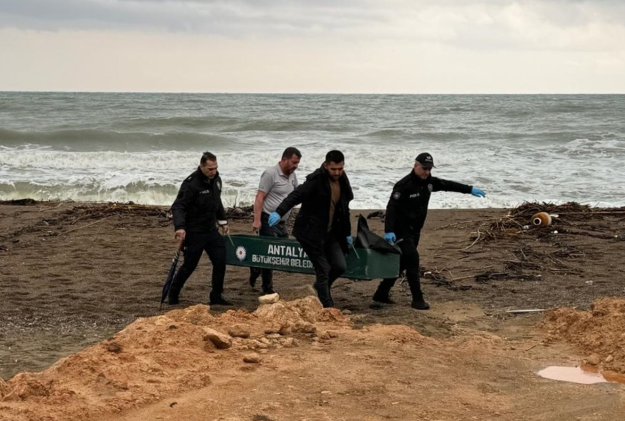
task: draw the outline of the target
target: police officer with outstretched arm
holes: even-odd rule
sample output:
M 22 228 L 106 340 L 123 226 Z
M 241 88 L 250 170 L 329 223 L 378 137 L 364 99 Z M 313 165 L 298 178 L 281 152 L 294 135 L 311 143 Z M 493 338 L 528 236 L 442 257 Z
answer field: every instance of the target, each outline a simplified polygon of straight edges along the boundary
M 306 177 L 306 181 L 289 194 L 269 217 L 269 225 L 273 226 L 295 206 L 301 203 L 301 207 L 294 224 L 293 233 L 312 263 L 316 274 L 315 289 L 321 302 L 324 307 L 333 307 L 334 303 L 331 293 L 331 286 L 346 270 L 346 255 L 348 251 L 348 245 L 352 244 L 349 202 L 354 199 L 352 189 L 344 169 L 344 154 L 337 150 L 332 150 L 326 154 L 326 158 L 322 166 Z
M 218 233 L 217 225 L 221 228 L 224 234 L 229 234 L 229 228 L 221 198 L 222 182 L 218 172 L 218 165 L 216 156 L 208 151 L 202 155 L 198 169 L 185 179 L 172 206 L 173 219 L 176 239 L 184 242 L 184 263 L 173 279 L 168 298 L 168 303 L 172 305 L 179 303 L 179 294 L 186 281 L 195 269 L 204 251 L 208 254 L 213 266 L 212 275 L 212 288 L 209 298 L 210 305 L 233 305 L 222 296 L 226 267 L 226 245 L 223 236 Z
M 405 270 L 412 296 L 411 308 L 422 310 L 427 310 L 431 307 L 424 299 L 420 284 L 418 244 L 420 237 L 420 232 L 426 219 L 431 192 L 442 191 L 447 191 L 471 194 L 477 197 L 485 197 L 485 193 L 481 189 L 467 185 L 434 177 L 430 174 L 435 165 L 432 156 L 428 153 L 422 153 L 417 156 L 413 169 L 410 173 L 395 184 L 386 209 L 384 238 L 390 243 L 394 243 L 399 246 L 402 252 L 400 259 L 400 273 Z M 397 278 L 383 279 L 373 297 L 374 301 L 387 304 L 394 304 L 390 297 L 390 291 Z

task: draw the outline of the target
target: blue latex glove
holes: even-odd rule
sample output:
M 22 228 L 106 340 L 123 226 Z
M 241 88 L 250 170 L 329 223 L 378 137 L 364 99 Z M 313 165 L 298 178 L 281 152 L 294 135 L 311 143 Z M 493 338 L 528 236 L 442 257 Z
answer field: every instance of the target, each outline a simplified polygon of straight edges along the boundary
M 353 245 L 353 238 L 352 236 L 348 236 L 346 237 L 348 245 L 351 245 L 349 246 Z
M 269 226 L 272 227 L 278 223 L 280 221 L 281 217 L 277 212 L 273 212 L 269 215 L 268 222 Z
M 384 238 L 387 242 L 391 243 L 395 243 L 396 241 L 396 237 L 395 233 L 391 232 L 384 234 Z
M 471 194 L 476 197 L 485 197 L 485 195 L 484 191 L 478 188 L 474 187 L 472 187 Z

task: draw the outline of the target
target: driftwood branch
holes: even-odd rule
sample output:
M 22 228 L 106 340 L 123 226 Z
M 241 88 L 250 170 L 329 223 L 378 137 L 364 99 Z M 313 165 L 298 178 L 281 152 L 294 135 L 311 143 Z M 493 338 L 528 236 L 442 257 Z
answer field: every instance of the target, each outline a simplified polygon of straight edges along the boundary
M 66 234 L 67 234 L 74 231 L 91 226 L 101 222 L 102 221 L 108 218 L 111 215 L 104 217 L 91 223 L 81 226 L 71 229 L 63 233 Z

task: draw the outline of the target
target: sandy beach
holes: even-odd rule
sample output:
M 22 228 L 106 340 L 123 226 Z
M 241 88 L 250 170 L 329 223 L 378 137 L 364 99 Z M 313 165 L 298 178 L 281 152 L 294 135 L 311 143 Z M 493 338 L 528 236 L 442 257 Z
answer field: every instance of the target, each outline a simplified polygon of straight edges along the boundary
M 339 279 L 333 289 L 337 309 L 322 310 L 311 296 L 313 276 L 275 272 L 275 288 L 282 300 L 271 308 L 258 308 L 259 291 L 248 286 L 248 269 L 228 266 L 224 295 L 235 303 L 235 309 L 207 306 L 211 265 L 205 256 L 185 287 L 180 305 L 159 307 L 161 288 L 176 247 L 166 207 L 114 204 L 21 201 L 0 203 L 1 311 L 0 344 L 0 420 L 137 420 L 142 419 L 209 420 L 371 419 L 618 420 L 625 408 L 623 386 L 617 383 L 589 386 L 543 379 L 535 373 L 546 366 L 579 366 L 625 374 L 625 365 L 623 257 L 625 250 L 625 209 L 593 209 L 578 205 L 529 204 L 516 209 L 430 210 L 420 244 L 423 290 L 433 309 L 424 313 L 410 308 L 409 289 L 399 281 L 393 291 L 396 306 L 372 306 L 371 297 L 378 282 Z M 231 233 L 251 233 L 251 218 L 232 212 Z M 540 210 L 559 215 L 549 227 L 532 227 L 531 215 Z M 228 337 L 232 344 L 222 349 L 207 337 L 208 328 Z M 368 219 L 370 228 L 381 235 L 384 226 L 379 216 Z M 374 210 L 353 210 L 354 225 L 358 214 L 370 215 Z

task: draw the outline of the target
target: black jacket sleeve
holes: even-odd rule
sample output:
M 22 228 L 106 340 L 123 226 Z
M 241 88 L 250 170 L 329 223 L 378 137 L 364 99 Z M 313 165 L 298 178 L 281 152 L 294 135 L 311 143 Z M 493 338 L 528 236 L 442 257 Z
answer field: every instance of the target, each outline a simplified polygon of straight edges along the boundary
M 227 224 L 227 218 L 221 197 L 221 187 L 223 184 L 220 176 L 219 179 L 214 181 L 218 181 L 218 185 L 215 186 L 216 194 L 217 192 L 216 199 L 217 199 L 215 204 L 216 210 L 215 215 L 219 224 L 220 221 L 226 221 Z
M 441 178 L 432 177 L 433 191 L 446 191 L 462 193 L 466 194 L 471 193 L 472 186 L 467 185 L 460 183 L 448 180 L 440 179 Z
M 403 184 L 398 182 L 394 186 L 386 208 L 385 223 L 385 233 L 391 232 L 395 232 L 395 224 L 397 217 L 398 210 L 400 206 L 400 200 L 402 196 L 403 192 Z
M 186 214 L 188 209 L 195 199 L 195 193 L 188 182 L 185 180 L 182 184 L 177 196 L 171 208 L 173 217 L 174 228 L 176 231 L 180 229 L 186 229 Z
M 346 206 L 345 212 L 346 216 L 345 220 L 346 230 L 346 236 L 351 235 L 351 222 L 349 202 L 351 202 L 354 198 L 353 190 L 349 181 L 349 180 L 345 174 L 345 183 L 347 190 L 345 197 L 345 208 Z
M 287 213 L 294 207 L 306 200 L 314 191 L 317 184 L 314 179 L 312 180 L 307 180 L 302 184 L 301 184 L 286 197 L 278 207 L 275 211 L 282 217 Z

